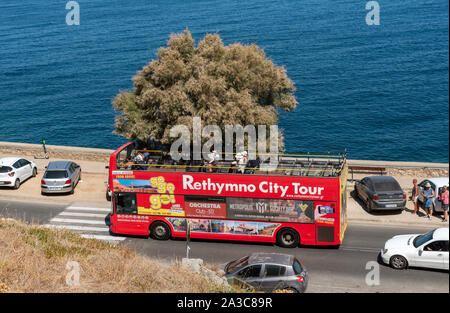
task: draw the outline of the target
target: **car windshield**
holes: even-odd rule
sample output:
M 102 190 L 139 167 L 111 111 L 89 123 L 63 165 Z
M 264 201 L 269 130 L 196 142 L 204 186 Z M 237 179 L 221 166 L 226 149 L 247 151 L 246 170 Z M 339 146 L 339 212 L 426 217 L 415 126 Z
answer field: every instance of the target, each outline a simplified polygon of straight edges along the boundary
M 227 274 L 232 272 L 245 266 L 247 266 L 249 257 L 247 256 L 238 260 L 233 261 L 229 263 L 226 269 L 226 272 Z
M 416 247 L 416 248 L 431 240 L 433 238 L 434 230 L 430 232 L 422 235 L 420 235 L 415 238 L 413 242 L 414 247 Z
M 401 189 L 398 183 L 394 181 L 381 181 L 379 182 L 374 182 L 374 187 L 377 192 L 396 191 L 400 191 Z
M 301 265 L 299 261 L 296 259 L 294 259 L 293 266 L 294 273 L 297 275 L 301 274 L 303 270 Z
M 0 165 L 0 173 L 7 173 L 11 171 L 12 169 L 12 168 L 8 166 L 4 166 Z
M 68 176 L 67 172 L 65 171 L 47 171 L 45 174 L 44 178 L 54 179 L 67 178 Z

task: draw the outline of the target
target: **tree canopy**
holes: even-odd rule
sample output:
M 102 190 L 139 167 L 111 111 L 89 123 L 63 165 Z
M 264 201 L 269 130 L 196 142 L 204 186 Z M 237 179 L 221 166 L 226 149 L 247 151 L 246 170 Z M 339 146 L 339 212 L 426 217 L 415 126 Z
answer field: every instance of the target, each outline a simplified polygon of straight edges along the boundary
M 207 34 L 197 45 L 188 29 L 183 33 L 171 35 L 166 47 L 158 48 L 157 57 L 137 72 L 133 79 L 133 91 L 121 91 L 113 100 L 114 109 L 119 112 L 115 121 L 115 132 L 129 139 L 145 141 L 150 139 L 165 144 L 170 144 L 177 139 L 169 136 L 170 130 L 174 125 L 186 125 L 191 131 L 193 118 L 200 117 L 203 125 L 217 125 L 222 129 L 227 125 L 278 125 L 278 108 L 289 111 L 295 108 L 297 104 L 294 94 L 296 90 L 292 81 L 288 78 L 285 68 L 275 65 L 256 44 L 246 45 L 236 43 L 225 46 L 218 34 Z M 282 145 L 282 135 L 280 130 L 279 137 Z

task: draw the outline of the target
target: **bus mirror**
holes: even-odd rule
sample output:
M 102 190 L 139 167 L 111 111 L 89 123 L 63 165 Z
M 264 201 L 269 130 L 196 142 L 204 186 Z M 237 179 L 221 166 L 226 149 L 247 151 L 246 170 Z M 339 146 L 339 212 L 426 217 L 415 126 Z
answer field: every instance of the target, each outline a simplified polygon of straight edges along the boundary
M 109 168 L 108 164 L 106 167 L 105 165 L 105 169 L 109 169 Z

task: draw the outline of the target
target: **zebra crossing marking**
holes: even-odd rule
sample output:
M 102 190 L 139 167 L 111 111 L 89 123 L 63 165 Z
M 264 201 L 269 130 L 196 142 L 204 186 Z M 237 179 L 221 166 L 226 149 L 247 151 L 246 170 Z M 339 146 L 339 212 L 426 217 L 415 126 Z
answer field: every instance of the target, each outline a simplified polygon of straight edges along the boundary
M 115 244 L 126 239 L 126 237 L 109 236 L 109 227 L 106 226 L 105 221 L 106 213 L 110 212 L 111 208 L 99 208 L 75 206 L 68 206 L 61 212 L 50 220 L 46 227 L 57 229 L 66 229 L 80 233 L 82 238 L 108 241 Z

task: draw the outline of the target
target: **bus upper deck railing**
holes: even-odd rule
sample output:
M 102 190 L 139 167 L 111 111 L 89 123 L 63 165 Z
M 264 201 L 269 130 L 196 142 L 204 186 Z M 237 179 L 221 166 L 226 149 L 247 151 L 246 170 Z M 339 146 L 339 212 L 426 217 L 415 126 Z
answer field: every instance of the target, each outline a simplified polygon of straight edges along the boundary
M 262 162 L 257 164 L 251 160 L 246 165 L 232 164 L 233 160 L 221 160 L 217 161 L 216 165 L 212 165 L 205 160 L 175 161 L 168 157 L 167 153 L 159 150 L 134 150 L 138 152 L 145 152 L 151 154 L 145 162 L 126 162 L 126 160 L 117 160 L 117 169 L 123 169 L 138 171 L 157 171 L 196 172 L 234 174 L 240 175 L 245 174 L 281 175 L 300 176 L 323 177 L 336 177 L 340 175 L 346 163 L 346 158 L 345 153 L 336 155 L 324 154 L 280 154 L 277 161 L 273 163 Z M 270 154 L 257 154 L 261 156 Z M 153 153 L 159 153 L 157 156 Z

